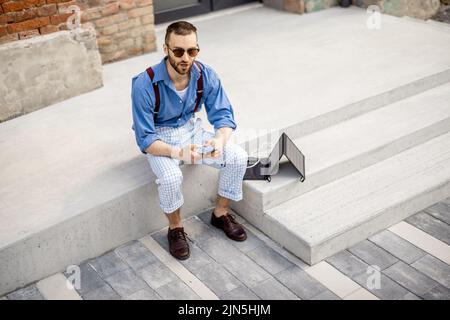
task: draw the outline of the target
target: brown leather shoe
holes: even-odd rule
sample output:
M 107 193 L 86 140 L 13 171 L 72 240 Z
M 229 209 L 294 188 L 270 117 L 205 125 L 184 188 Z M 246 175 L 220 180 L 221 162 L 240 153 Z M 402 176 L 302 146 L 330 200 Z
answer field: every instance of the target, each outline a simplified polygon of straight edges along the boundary
M 235 217 L 233 214 L 226 213 L 226 215 L 223 215 L 218 218 L 214 215 L 214 210 L 211 215 L 211 224 L 216 227 L 223 230 L 228 237 L 233 240 L 238 241 L 243 241 L 247 239 L 246 233 L 242 225 L 236 222 Z
M 184 260 L 190 257 L 190 253 L 189 246 L 186 239 L 186 234 L 183 227 L 178 227 L 180 228 L 169 229 L 168 232 L 169 250 L 171 255 L 180 260 Z

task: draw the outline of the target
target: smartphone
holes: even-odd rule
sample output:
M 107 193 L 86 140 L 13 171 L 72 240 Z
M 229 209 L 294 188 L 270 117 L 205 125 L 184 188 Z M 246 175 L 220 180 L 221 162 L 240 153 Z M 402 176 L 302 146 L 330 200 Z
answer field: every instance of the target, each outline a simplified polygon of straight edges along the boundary
M 214 147 L 210 146 L 206 146 L 206 147 L 203 146 L 197 149 L 197 153 L 204 154 L 210 153 L 211 152 L 215 150 Z

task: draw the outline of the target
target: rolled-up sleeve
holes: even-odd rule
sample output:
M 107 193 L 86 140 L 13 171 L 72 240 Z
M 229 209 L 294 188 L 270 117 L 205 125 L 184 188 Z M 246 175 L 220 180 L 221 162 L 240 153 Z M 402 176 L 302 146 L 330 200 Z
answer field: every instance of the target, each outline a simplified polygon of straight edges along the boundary
M 152 101 L 150 90 L 154 90 L 153 89 L 149 80 L 145 78 L 145 74 L 142 73 L 132 79 L 131 99 L 132 101 L 132 112 L 133 124 L 132 128 L 135 134 L 136 142 L 141 152 L 145 154 L 145 150 L 156 140 L 160 140 L 156 134 L 154 120 L 154 104 Z
M 204 102 L 207 114 L 208 120 L 214 127 L 214 129 L 218 129 L 222 127 L 228 127 L 233 129 L 233 132 L 237 127 L 234 118 L 234 114 L 233 109 L 229 100 L 223 88 L 220 80 L 216 73 L 212 69 L 208 68 L 205 71 L 206 88 L 205 92 L 206 94 Z

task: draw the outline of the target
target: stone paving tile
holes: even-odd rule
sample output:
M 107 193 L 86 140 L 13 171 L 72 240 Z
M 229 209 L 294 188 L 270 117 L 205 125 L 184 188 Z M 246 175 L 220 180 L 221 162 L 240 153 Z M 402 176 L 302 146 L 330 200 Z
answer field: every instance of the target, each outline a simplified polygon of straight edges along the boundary
M 241 286 L 235 289 L 234 289 L 219 297 L 222 300 L 260 300 L 260 298 L 248 288 L 245 286 Z
M 302 299 L 309 299 L 316 296 L 321 293 L 325 291 L 329 291 L 328 289 L 297 266 L 293 266 L 274 275 L 276 279 L 289 289 L 295 294 Z
M 182 281 L 172 271 L 161 262 L 159 261 L 148 265 L 136 271 L 136 274 L 146 282 L 152 289 L 156 289 L 167 284 L 171 282 L 178 281 Z
M 389 253 L 372 242 L 367 240 L 364 240 L 349 248 L 348 251 L 369 265 L 374 265 L 378 266 L 382 270 L 383 270 L 399 261 L 398 259 Z
M 375 275 L 374 273 L 366 274 L 368 273 L 363 273 L 352 278 L 356 282 L 360 285 L 379 298 L 383 300 L 391 300 L 402 299 L 410 292 L 405 288 L 400 285 L 385 275 L 380 272 L 379 284 L 379 288 L 377 283 L 373 281 Z
M 155 291 L 150 288 L 146 287 L 146 288 L 140 290 L 124 298 L 124 300 L 161 300 L 161 298 Z
M 6 296 L 8 300 L 45 300 L 44 296 L 42 295 L 34 283 L 24 288 L 19 289 L 15 291 L 14 291 Z
M 105 282 L 99 275 L 92 267 L 92 266 L 85 262 L 79 266 L 80 270 L 80 288 L 75 290 L 81 295 L 83 295 L 90 291 L 97 289 L 106 284 Z M 74 273 L 66 272 L 63 274 L 70 280 Z
M 163 248 L 168 252 L 169 252 L 169 248 L 167 236 L 167 229 L 169 228 L 165 228 L 157 232 L 151 234 L 151 237 Z
M 442 202 L 436 204 L 424 210 L 424 211 L 428 213 L 437 219 L 438 219 L 450 225 L 450 199 L 448 203 Z
M 227 240 L 215 237 L 210 239 L 210 241 L 198 245 L 203 250 L 243 283 L 249 287 L 271 277 L 272 276 L 252 260 L 241 252 L 231 244 Z
M 223 295 L 232 290 L 243 285 L 243 284 L 219 264 L 214 262 L 204 266 L 204 267 L 198 270 L 194 275 L 209 288 L 218 296 Z
M 310 300 L 341 300 L 339 297 L 332 292 L 328 290 L 329 291 L 325 291 L 311 298 Z
M 260 246 L 248 252 L 247 253 L 247 257 L 248 256 L 259 265 L 271 274 L 275 274 L 280 272 L 294 265 L 293 263 L 292 263 L 284 257 L 274 250 L 266 245 Z
M 194 216 L 190 218 L 183 222 L 184 230 L 188 235 L 195 243 L 200 242 L 205 242 L 210 238 L 215 236 L 217 232 L 202 221 L 198 217 Z
M 145 247 L 141 242 L 137 241 L 133 241 L 129 243 L 119 247 L 113 251 L 134 270 L 138 270 L 146 265 L 154 262 L 158 260 L 156 256 Z
M 404 296 L 399 299 L 396 300 L 423 300 L 419 297 L 418 297 L 412 293 L 410 292 L 408 292 L 408 293 L 404 295 Z
M 165 300 L 198 300 L 201 298 L 190 289 L 185 283 L 180 280 L 176 280 L 159 287 L 155 290 L 159 296 L 160 296 Z
M 107 253 L 89 261 L 88 262 L 93 268 L 103 279 L 118 272 L 122 271 L 128 268 L 127 264 L 126 264 L 116 255 L 114 251 L 111 251 Z
M 347 276 L 351 278 L 359 274 L 364 273 L 369 269 L 369 265 L 362 261 L 357 257 L 352 254 L 346 250 L 342 250 L 336 254 L 326 259 L 326 261 L 341 272 Z
M 399 259 L 409 264 L 410 264 L 424 256 L 427 253 L 405 240 L 388 230 L 385 230 L 369 238 L 369 240 L 390 253 Z
M 190 256 L 188 259 L 179 261 L 183 266 L 191 272 L 195 274 L 197 272 L 202 268 L 209 264 L 214 263 L 214 259 L 213 259 L 196 245 L 191 243 L 189 244 L 190 248 Z
M 390 267 L 383 271 L 390 278 L 409 290 L 411 292 L 421 297 L 426 293 L 438 285 L 438 283 L 432 279 L 423 274 L 412 267 L 406 264 L 401 261 Z
M 279 282 L 273 278 L 270 278 L 262 282 L 251 287 L 251 290 L 256 294 L 263 300 L 300 300 L 300 298 L 298 297 L 283 285 Z
M 428 214 L 424 212 L 420 212 L 406 219 L 406 223 L 407 222 L 424 231 L 434 237 L 450 245 L 450 225 L 440 220 L 435 218 Z
M 135 273 L 131 269 L 127 269 L 114 274 L 104 279 L 121 297 L 125 297 L 130 295 L 138 291 L 147 287 L 147 285 L 141 278 L 137 277 Z
M 447 288 L 441 285 L 438 285 L 429 291 L 424 294 L 423 297 L 426 300 L 450 300 L 450 289 Z
M 422 258 L 410 265 L 424 274 L 448 288 L 450 288 L 450 266 L 438 259 L 428 254 Z
M 122 298 L 107 284 L 104 285 L 98 288 L 88 292 L 85 294 L 81 296 L 85 300 L 119 300 Z

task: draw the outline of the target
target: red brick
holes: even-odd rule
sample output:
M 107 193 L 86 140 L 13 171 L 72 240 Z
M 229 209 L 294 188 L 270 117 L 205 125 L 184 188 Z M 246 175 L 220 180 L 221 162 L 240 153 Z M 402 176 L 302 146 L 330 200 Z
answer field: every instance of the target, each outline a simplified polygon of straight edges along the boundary
M 128 12 L 128 17 L 131 18 L 151 14 L 153 13 L 153 6 L 146 6 L 148 7 L 144 7 L 132 9 L 129 11 Z
M 120 9 L 127 10 L 131 9 L 136 7 L 134 0 L 119 0 L 119 5 Z
M 5 36 L 8 32 L 7 33 L 7 28 L 4 26 L 0 26 L 0 37 L 1 37 Z
M 65 14 L 61 14 L 55 15 L 50 17 L 50 23 L 54 25 L 58 25 L 62 23 L 66 23 L 68 18 L 73 14 L 71 13 L 67 13 Z
M 12 13 L 8 13 L 3 15 L 0 15 L 0 25 L 4 25 L 3 24 L 15 22 L 15 14 L 13 11 Z
M 8 31 L 10 33 L 14 33 L 29 30 L 36 29 L 43 26 L 47 25 L 50 23 L 50 19 L 47 17 L 41 17 L 36 19 L 28 20 L 23 22 L 15 23 L 7 25 Z
M 119 12 L 119 4 L 117 3 L 111 3 L 105 6 L 105 7 L 101 9 L 101 14 L 104 16 L 106 16 L 114 14 Z
M 50 4 L 40 7 L 36 8 L 37 15 L 40 16 L 48 16 L 53 15 L 57 13 L 57 8 L 55 4 Z
M 36 8 L 29 8 L 31 9 L 14 12 L 10 13 L 13 17 L 14 15 L 14 22 L 21 22 L 23 21 L 32 19 L 36 17 L 37 16 L 36 12 Z
M 12 34 L 9 34 L 5 36 L 1 37 L 0 38 L 0 44 L 2 44 L 13 41 L 18 40 L 18 34 L 16 33 Z
M 51 25 L 49 25 L 39 28 L 40 34 L 42 35 L 54 32 L 59 31 L 59 28 L 57 26 L 53 25 L 49 24 Z
M 139 7 L 141 7 L 151 5 L 153 4 L 153 1 L 151 0 L 135 0 L 136 5 Z
M 60 14 L 65 13 L 72 13 L 76 11 L 69 8 L 72 6 L 75 6 L 79 8 L 80 11 L 87 10 L 88 8 L 87 4 L 81 3 L 73 0 L 65 3 L 57 3 L 58 11 Z
M 35 37 L 40 35 L 38 29 L 33 29 L 35 30 L 30 30 L 19 32 L 19 39 L 25 39 Z
M 9 12 L 18 11 L 36 6 L 41 6 L 45 4 L 45 0 L 22 0 L 20 1 L 11 1 L 3 3 L 2 5 L 4 12 Z
M 3 12 L 3 8 L 0 4 L 0 14 L 1 14 L 5 13 Z

